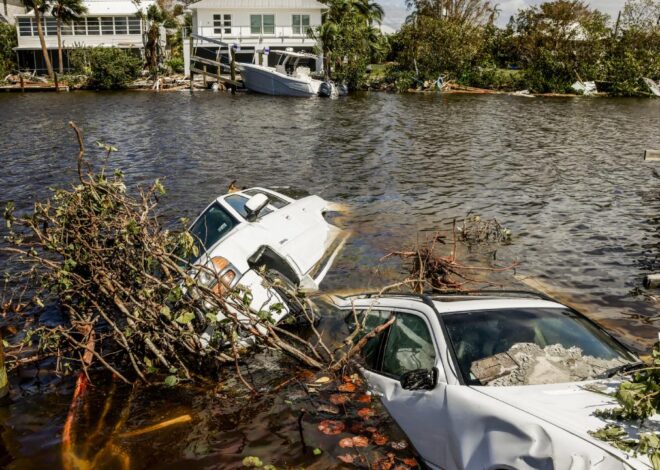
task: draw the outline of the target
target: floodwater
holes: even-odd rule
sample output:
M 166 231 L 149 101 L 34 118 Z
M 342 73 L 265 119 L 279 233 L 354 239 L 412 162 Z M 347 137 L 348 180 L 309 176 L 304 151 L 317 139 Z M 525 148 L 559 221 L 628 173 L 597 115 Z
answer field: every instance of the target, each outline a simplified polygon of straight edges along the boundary
M 69 184 L 75 177 L 76 144 L 67 122 L 72 119 L 82 128 L 90 155 L 95 155 L 95 141 L 106 141 L 119 149 L 110 160 L 124 170 L 129 184 L 144 184 L 161 177 L 169 191 L 163 201 L 163 221 L 193 216 L 235 179 L 242 186 L 292 186 L 346 205 L 350 211 L 339 221 L 354 233 L 323 287 L 340 291 L 376 288 L 397 277 L 396 268 L 379 260 L 391 251 L 413 246 L 420 230 L 433 230 L 470 211 L 496 218 L 513 232 L 513 243 L 497 256 L 520 264 L 515 274 L 527 276 L 538 286 L 575 305 L 630 346 L 642 351 L 657 337 L 659 302 L 640 289 L 644 274 L 660 269 L 660 164 L 642 161 L 643 150 L 660 148 L 660 100 L 567 98 L 525 98 L 502 96 L 363 94 L 337 100 L 289 99 L 204 92 L 148 93 L 144 92 L 106 93 L 79 92 L 66 94 L 0 95 L 0 200 L 14 199 L 19 209 L 48 194 L 48 187 Z M 133 468 L 161 467 L 232 468 L 246 455 L 259 455 L 266 464 L 326 469 L 337 462 L 319 436 L 313 437 L 324 451 L 321 456 L 301 453 L 296 416 L 280 398 L 245 400 L 241 407 L 214 390 L 143 393 L 130 407 L 134 428 L 183 413 L 192 414 L 194 426 L 181 425 L 132 443 L 125 450 Z M 70 383 L 59 383 L 52 393 L 27 396 L 0 411 L 4 444 L 10 455 L 3 463 L 12 468 L 58 468 L 61 432 L 71 397 Z M 100 408 L 110 393 L 109 386 L 94 388 Z M 39 373 L 20 378 L 20 384 L 34 385 Z M 128 401 L 125 389 L 112 400 Z

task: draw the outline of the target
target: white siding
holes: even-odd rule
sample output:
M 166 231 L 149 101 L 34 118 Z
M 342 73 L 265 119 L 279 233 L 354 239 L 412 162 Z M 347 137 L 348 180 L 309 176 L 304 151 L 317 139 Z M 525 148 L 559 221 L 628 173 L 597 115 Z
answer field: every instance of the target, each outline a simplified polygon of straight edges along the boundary
M 293 22 L 293 15 L 308 15 L 311 29 L 321 24 L 321 9 L 287 9 L 265 10 L 195 9 L 193 15 L 193 28 L 199 36 L 219 38 L 228 42 L 236 42 L 244 46 L 253 46 L 257 47 L 298 46 L 310 47 L 315 45 L 315 41 L 307 37 L 306 32 L 294 33 Z M 273 34 L 255 33 L 251 31 L 251 15 L 274 15 L 274 30 Z M 216 31 L 213 18 L 214 14 L 231 15 L 231 32 L 226 32 L 224 26 L 220 31 Z

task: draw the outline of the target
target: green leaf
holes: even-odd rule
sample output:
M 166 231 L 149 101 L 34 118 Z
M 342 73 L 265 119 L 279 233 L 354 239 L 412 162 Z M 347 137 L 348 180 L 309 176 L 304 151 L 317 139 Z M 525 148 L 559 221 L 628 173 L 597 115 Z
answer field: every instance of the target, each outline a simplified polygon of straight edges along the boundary
M 189 323 L 195 318 L 195 314 L 192 312 L 188 311 L 184 311 L 176 318 L 176 322 L 184 325 Z
M 169 307 L 165 305 L 161 308 L 160 313 L 164 316 L 169 319 L 171 319 L 171 312 Z
M 263 463 L 259 457 L 253 456 L 247 456 L 242 460 L 242 465 L 245 467 L 263 467 Z
M 315 448 L 313 451 L 313 455 L 318 456 L 322 454 L 322 450 L 318 448 Z
M 178 384 L 179 380 L 176 376 L 172 375 L 168 376 L 167 376 L 164 381 L 164 384 L 170 387 L 172 387 Z

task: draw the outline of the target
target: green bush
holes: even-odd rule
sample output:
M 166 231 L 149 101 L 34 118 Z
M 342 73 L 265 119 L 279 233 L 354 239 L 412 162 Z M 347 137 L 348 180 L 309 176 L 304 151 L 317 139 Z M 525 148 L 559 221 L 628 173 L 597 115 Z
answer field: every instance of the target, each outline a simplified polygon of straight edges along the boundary
M 140 57 L 128 51 L 112 47 L 96 47 L 94 48 L 82 48 L 71 51 L 70 56 L 70 61 L 74 70 L 88 76 L 88 86 L 98 89 L 118 89 L 125 88 L 133 81 L 139 77 L 143 65 Z
M 168 61 L 167 64 L 170 69 L 174 72 L 179 73 L 183 73 L 184 71 L 184 62 L 182 58 L 178 57 L 174 57 Z
M 5 23 L 0 23 L 0 82 L 16 67 L 15 60 L 15 53 L 12 49 L 17 46 L 17 37 L 15 28 Z

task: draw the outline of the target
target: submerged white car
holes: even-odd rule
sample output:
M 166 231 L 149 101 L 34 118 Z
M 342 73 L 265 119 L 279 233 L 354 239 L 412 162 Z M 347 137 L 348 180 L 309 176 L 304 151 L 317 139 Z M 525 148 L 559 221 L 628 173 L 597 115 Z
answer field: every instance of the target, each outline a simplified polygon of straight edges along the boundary
M 428 468 L 435 469 L 603 469 L 651 468 L 647 460 L 635 458 L 588 434 L 607 424 L 593 414 L 595 410 L 612 407 L 615 403 L 609 396 L 586 389 L 585 385 L 613 386 L 613 375 L 641 366 L 639 359 L 619 342 L 586 317 L 548 298 L 513 291 L 508 293 L 439 296 L 333 297 L 332 301 L 339 308 L 350 312 L 346 319 L 355 318 L 352 312 L 356 309 L 367 332 L 395 316 L 395 322 L 382 333 L 370 340 L 362 351 L 364 362 L 363 373 L 373 394 L 379 397 L 392 417 L 407 435 Z
M 333 204 L 313 195 L 296 200 L 277 192 L 263 188 L 256 187 L 223 195 L 214 200 L 193 223 L 189 230 L 197 245 L 199 257 L 191 264 L 208 268 L 197 270 L 198 281 L 222 294 L 237 286 L 241 286 L 250 290 L 252 297 L 250 307 L 254 312 L 269 311 L 273 314 L 273 321 L 277 322 L 289 313 L 289 308 L 277 291 L 264 284 L 264 279 L 258 271 L 263 267 L 283 278 L 292 285 L 308 291 L 316 290 L 343 246 L 348 235 L 342 230 L 326 221 L 323 215 L 334 208 Z M 270 308 L 278 304 L 276 311 Z

